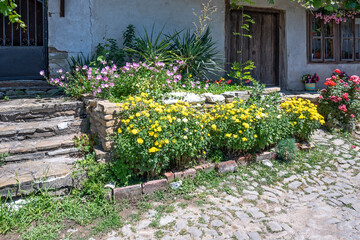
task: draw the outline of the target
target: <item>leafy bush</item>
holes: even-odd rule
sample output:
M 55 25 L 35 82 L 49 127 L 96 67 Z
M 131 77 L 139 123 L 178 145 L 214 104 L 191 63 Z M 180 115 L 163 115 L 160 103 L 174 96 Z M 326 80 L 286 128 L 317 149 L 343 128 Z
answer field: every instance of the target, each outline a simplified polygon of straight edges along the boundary
M 310 100 L 306 100 L 299 98 L 294 98 L 292 99 L 287 99 L 287 101 L 281 104 L 281 108 L 285 110 L 290 119 L 290 123 L 293 127 L 293 133 L 295 137 L 301 141 L 305 141 L 309 139 L 312 133 L 322 125 L 325 123 L 323 116 L 319 114 L 317 110 L 317 106 L 309 101 Z
M 125 53 L 124 50 L 120 49 L 115 39 L 107 39 L 105 43 L 101 44 L 99 43 L 96 48 L 95 55 L 96 60 L 98 64 L 96 65 L 98 65 L 105 61 L 114 64 L 118 66 L 120 66 L 124 64 Z M 84 66 L 81 64 L 79 64 L 75 66 Z
M 143 92 L 147 93 L 154 97 L 158 99 L 162 97 L 164 93 L 180 88 L 182 80 L 182 76 L 178 72 L 180 64 L 171 64 L 166 66 L 163 62 L 156 62 L 154 66 L 150 66 L 144 63 L 140 62 L 141 63 L 127 63 L 125 67 L 120 68 L 119 76 L 114 83 L 115 85 L 112 91 L 112 96 L 119 98 L 122 96 L 126 97 L 130 95 L 138 95 Z
M 248 106 L 241 100 L 225 105 L 216 105 L 207 115 L 211 122 L 211 141 L 213 149 L 220 148 L 241 153 L 263 149 L 290 135 L 291 130 L 288 119 L 281 111 L 275 108 L 267 108 L 257 107 L 255 104 Z
M 200 114 L 186 103 L 179 103 L 172 105 L 163 105 L 153 101 L 145 92 L 139 97 L 130 97 L 121 105 L 124 110 L 122 117 L 121 124 L 115 137 L 115 154 L 114 173 L 120 181 L 127 182 L 133 174 L 139 177 L 152 178 L 158 175 L 162 171 L 170 166 L 182 167 L 189 162 L 202 156 L 207 147 L 208 139 L 208 131 L 205 127 Z
M 286 161 L 288 162 L 294 159 L 296 155 L 297 149 L 296 143 L 294 138 L 286 138 L 288 139 L 284 139 L 279 142 L 276 147 L 276 153 L 279 160 Z
M 337 68 L 331 78 L 327 78 L 325 84 L 328 88 L 321 90 L 319 100 L 319 110 L 325 117 L 327 122 L 331 124 L 338 125 L 345 125 L 355 118 L 359 117 L 360 111 L 360 92 L 359 94 L 360 86 L 360 77 L 355 75 L 350 77 L 339 70 Z
M 81 67 L 79 66 L 75 67 L 75 71 L 72 73 L 63 73 L 63 70 L 59 70 L 60 77 L 56 78 L 47 79 L 49 83 L 63 89 L 66 94 L 74 97 L 79 98 L 81 94 L 90 93 L 97 97 L 108 98 L 111 96 L 111 88 L 115 87 L 114 80 L 120 77 L 117 73 L 117 69 L 116 65 L 109 66 L 105 65 L 101 68 L 91 67 L 85 65 Z M 45 77 L 44 71 L 41 71 L 40 74 Z M 102 63 L 106 64 L 106 62 Z

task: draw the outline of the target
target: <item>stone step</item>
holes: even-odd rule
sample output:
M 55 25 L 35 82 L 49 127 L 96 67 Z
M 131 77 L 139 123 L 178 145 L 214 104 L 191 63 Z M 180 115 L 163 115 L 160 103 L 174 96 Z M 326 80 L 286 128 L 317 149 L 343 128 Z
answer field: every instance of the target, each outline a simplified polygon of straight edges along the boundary
M 72 138 L 80 133 L 72 134 L 51 137 L 40 139 L 32 139 L 20 141 L 16 141 L 4 142 L 0 143 L 0 154 L 4 155 L 3 160 L 5 164 L 12 164 L 15 162 L 19 162 L 31 160 L 37 160 L 49 157 L 52 157 L 64 155 L 75 155 L 79 152 L 75 147 Z
M 41 138 L 51 137 L 55 136 L 68 134 L 75 133 L 86 130 L 86 119 L 75 118 L 72 116 L 64 116 L 66 117 L 61 117 L 50 119 L 46 121 L 19 122 L 0 122 L 0 142 L 19 141 L 28 139 Z
M 28 194 L 43 189 L 53 189 L 59 191 L 63 191 L 63 193 L 67 193 L 68 189 L 76 186 L 77 180 L 73 177 L 72 172 L 77 159 L 64 156 L 45 158 L 38 161 L 30 161 L 17 163 L 8 165 L 0 166 L 0 197 L 5 197 L 9 196 L 16 197 Z
M 63 91 L 54 86 L 50 85 L 46 80 L 10 80 L 2 80 L 0 83 L 0 100 L 6 96 L 10 98 L 26 97 L 47 96 L 52 96 L 56 95 L 63 94 Z
M 73 116 L 75 117 L 84 116 L 85 112 L 84 109 L 83 102 L 74 100 L 69 100 L 63 97 L 58 98 L 28 99 L 15 99 L 7 101 L 3 100 L 0 101 L 0 121 L 5 122 L 12 122 L 35 121 L 40 121 L 44 120 L 58 117 L 63 116 Z

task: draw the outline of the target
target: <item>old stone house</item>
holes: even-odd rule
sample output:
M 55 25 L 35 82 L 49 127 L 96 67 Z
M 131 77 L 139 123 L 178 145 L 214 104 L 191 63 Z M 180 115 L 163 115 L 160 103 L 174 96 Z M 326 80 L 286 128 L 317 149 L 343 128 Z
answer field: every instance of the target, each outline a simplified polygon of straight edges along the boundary
M 19 11 L 28 25 L 28 32 L 20 31 L 10 24 L 5 23 L 5 18 L 0 18 L 0 79 L 38 79 L 38 72 L 42 69 L 48 69 L 52 72 L 59 68 L 66 68 L 68 58 L 83 53 L 85 56 L 93 52 L 97 44 L 108 38 L 113 38 L 122 42 L 122 33 L 128 24 L 133 24 L 141 34 L 144 28 L 150 29 L 153 25 L 159 30 L 164 27 L 164 32 L 171 32 L 192 27 L 196 19 L 192 11 L 200 12 L 202 1 L 186 0 L 134 0 L 130 1 L 114 0 L 19 0 Z M 240 56 L 237 52 L 241 49 L 243 53 L 243 59 L 250 59 L 254 61 L 257 67 L 253 76 L 268 85 L 277 86 L 291 90 L 303 90 L 303 85 L 300 81 L 301 76 L 306 73 L 317 73 L 323 81 L 335 68 L 339 68 L 351 74 L 358 74 L 360 69 L 360 18 L 352 19 L 346 23 L 326 25 L 317 20 L 301 6 L 295 2 L 287 0 L 276 0 L 274 4 L 269 4 L 267 0 L 256 0 L 254 5 L 244 8 L 244 12 L 252 16 L 255 22 L 251 28 L 252 40 L 241 41 L 231 33 L 239 30 L 242 10 L 230 9 L 229 0 L 213 0 L 212 4 L 216 5 L 218 9 L 214 15 L 211 25 L 212 32 L 226 69 L 234 60 L 239 60 Z

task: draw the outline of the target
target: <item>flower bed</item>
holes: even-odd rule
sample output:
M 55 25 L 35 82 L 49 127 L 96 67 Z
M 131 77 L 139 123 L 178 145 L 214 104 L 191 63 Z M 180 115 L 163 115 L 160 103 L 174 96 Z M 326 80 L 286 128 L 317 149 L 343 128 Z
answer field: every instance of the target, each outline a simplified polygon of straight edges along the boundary
M 146 179 L 152 179 L 158 177 L 162 172 L 172 169 L 180 169 L 193 164 L 200 163 L 205 159 L 210 159 L 219 151 L 235 156 L 239 156 L 250 152 L 254 153 L 269 148 L 283 138 L 296 137 L 301 140 L 306 140 L 316 128 L 323 124 L 323 117 L 317 113 L 315 105 L 306 100 L 298 99 L 290 99 L 278 106 L 273 104 L 263 108 L 260 103 L 249 105 L 244 100 L 236 100 L 231 103 L 214 104 L 207 108 L 202 105 L 193 105 L 180 101 L 174 104 L 165 104 L 157 102 L 144 93 L 139 96 L 129 98 L 121 104 L 114 104 L 106 102 L 97 102 L 96 108 L 92 99 L 88 101 L 89 106 L 87 109 L 91 117 L 92 131 L 97 133 L 101 139 L 105 139 L 110 133 L 112 141 L 102 142 L 107 151 L 113 149 L 113 155 L 112 168 L 117 179 L 126 184 L 130 178 L 136 177 Z

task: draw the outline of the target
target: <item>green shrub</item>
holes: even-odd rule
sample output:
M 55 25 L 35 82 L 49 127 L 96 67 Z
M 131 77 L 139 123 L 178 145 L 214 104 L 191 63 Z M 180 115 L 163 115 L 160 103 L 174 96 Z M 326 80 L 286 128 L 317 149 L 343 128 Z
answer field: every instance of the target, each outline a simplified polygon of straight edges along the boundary
M 327 78 L 325 84 L 327 88 L 321 90 L 321 94 L 319 98 L 319 112 L 324 115 L 326 121 L 332 125 L 343 127 L 347 127 L 348 124 L 353 121 L 360 116 L 360 78 L 356 75 L 349 77 L 346 73 L 336 69 L 334 73 L 331 78 Z
M 218 52 L 215 47 L 215 43 L 212 38 L 210 28 L 208 28 L 199 36 L 195 33 L 191 33 L 190 30 L 186 31 L 185 34 L 178 33 L 174 34 L 171 38 L 173 43 L 172 44 L 173 53 L 176 59 L 184 63 L 182 69 L 181 67 L 182 74 L 187 76 L 192 75 L 195 77 L 202 79 L 208 79 L 209 74 L 217 75 L 224 70 L 219 65 L 220 60 L 218 54 Z
M 171 166 L 181 168 L 204 155 L 206 150 L 209 136 L 208 131 L 201 119 L 202 117 L 195 109 L 190 107 L 188 103 L 181 103 L 170 105 L 165 105 L 155 102 L 147 97 L 147 94 L 143 93 L 141 97 L 129 97 L 126 102 L 121 105 L 124 110 L 122 117 L 121 124 L 114 138 L 115 144 L 114 150 L 115 154 L 115 160 L 113 168 L 114 173 L 124 185 L 133 177 L 142 177 L 149 179 L 156 177 L 163 171 L 167 169 Z
M 294 159 L 296 155 L 297 149 L 296 143 L 294 138 L 288 138 L 280 141 L 279 142 L 276 147 L 276 151 L 277 157 L 279 160 L 286 161 L 288 162 Z
M 323 116 L 319 114 L 317 110 L 317 106 L 309 101 L 310 100 L 306 100 L 299 98 L 292 98 L 294 99 L 289 99 L 283 103 L 280 106 L 286 113 L 289 116 L 290 122 L 293 128 L 292 131 L 293 136 L 297 138 L 300 141 L 307 141 L 315 130 L 325 123 Z

